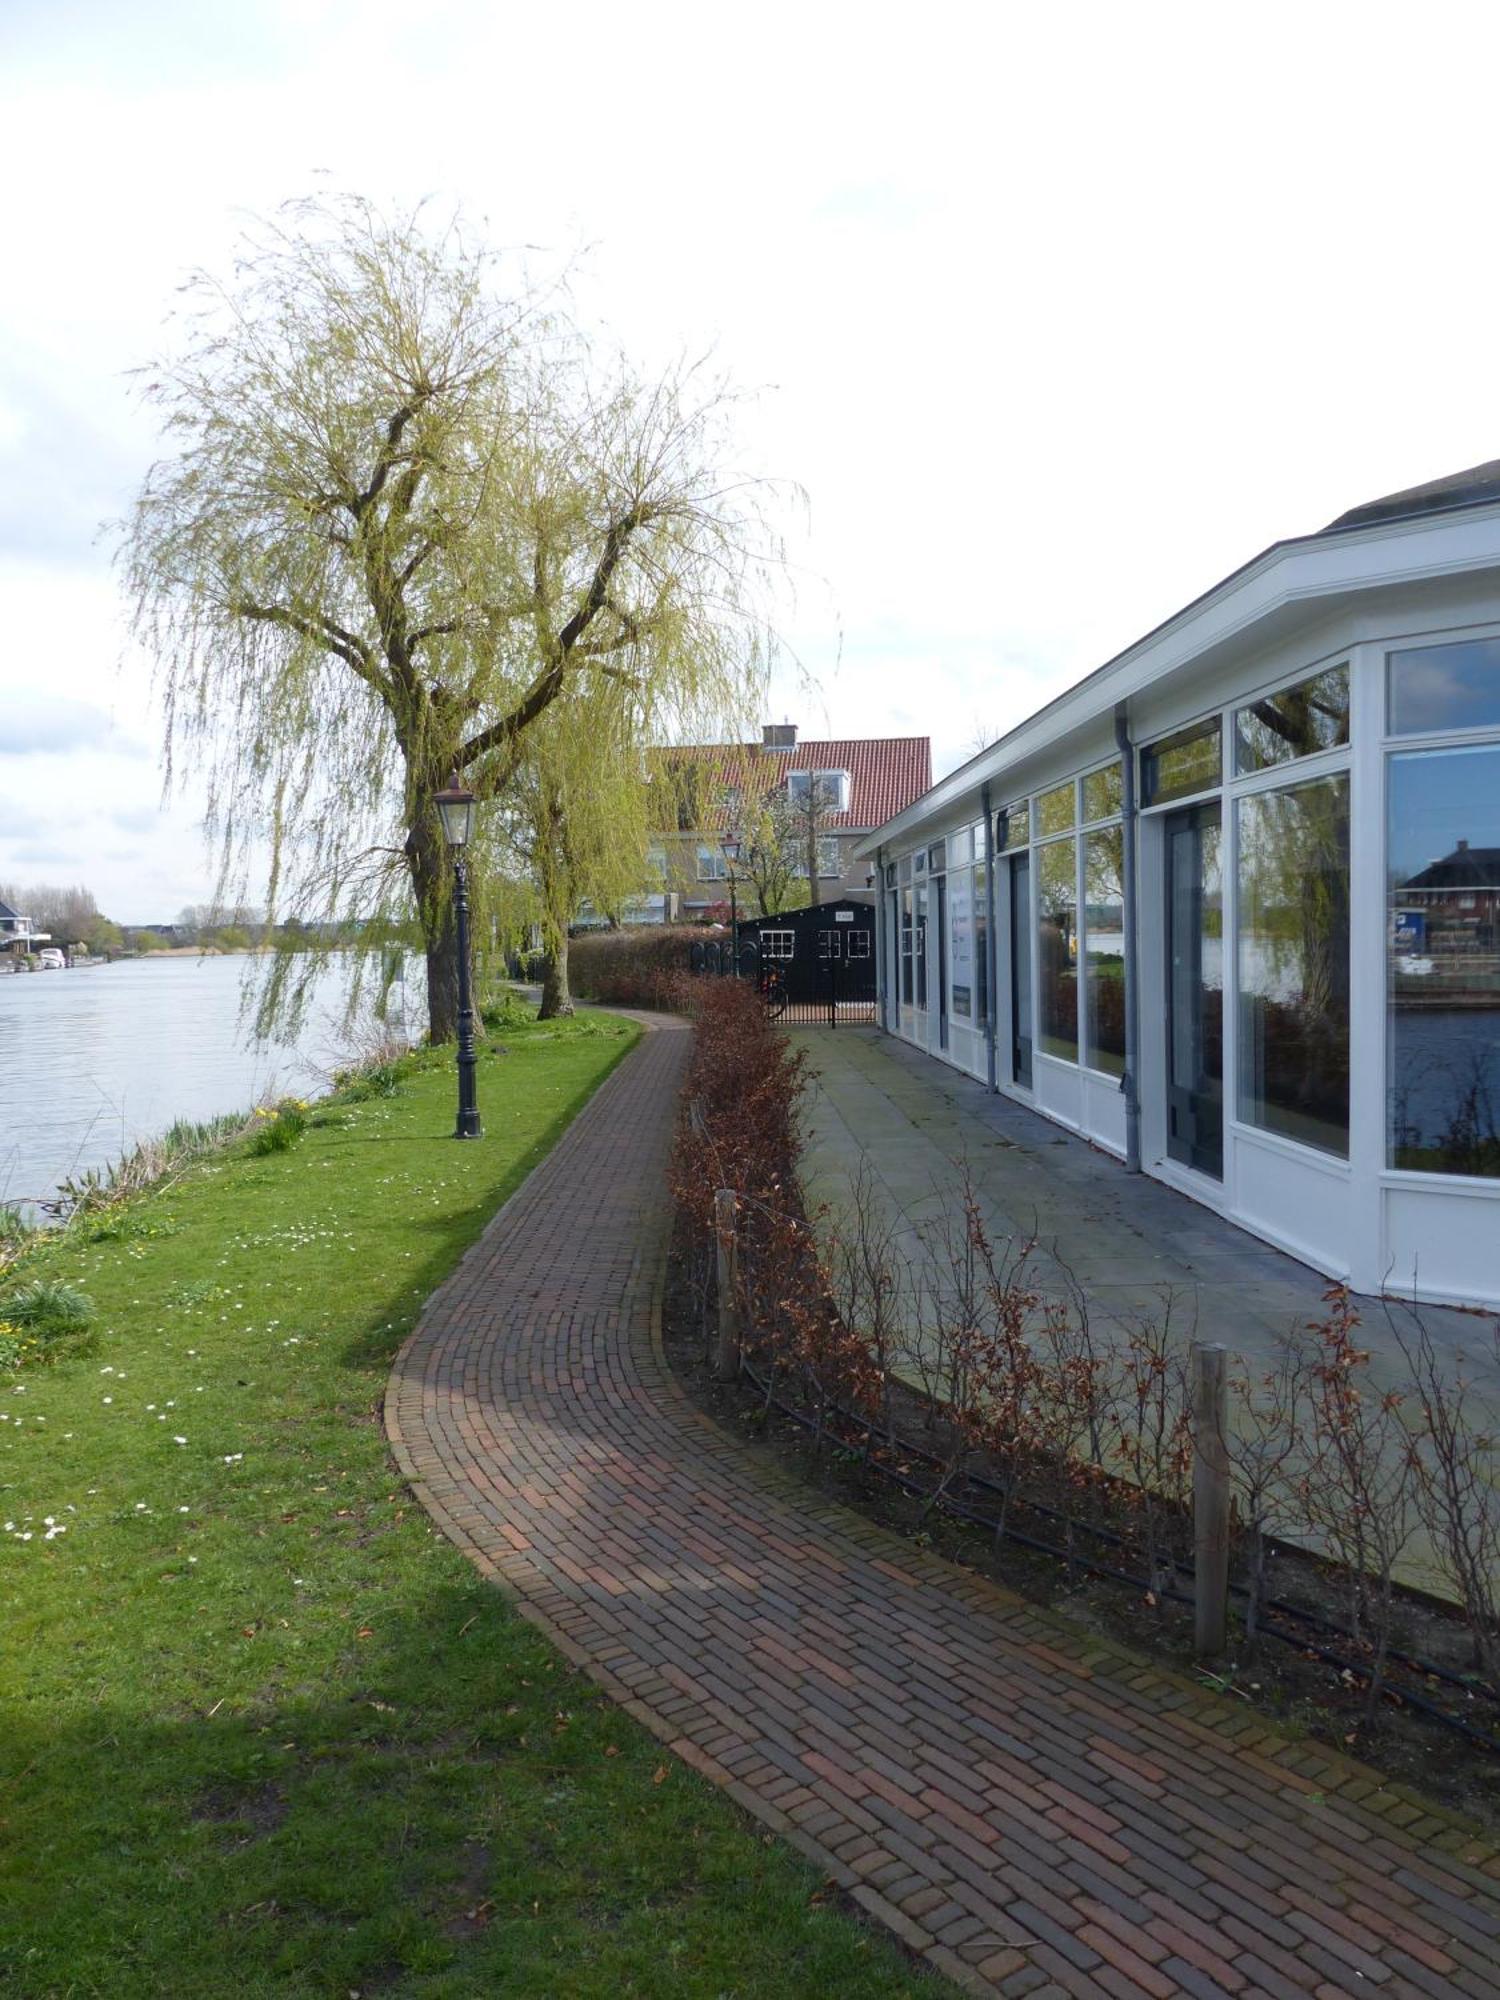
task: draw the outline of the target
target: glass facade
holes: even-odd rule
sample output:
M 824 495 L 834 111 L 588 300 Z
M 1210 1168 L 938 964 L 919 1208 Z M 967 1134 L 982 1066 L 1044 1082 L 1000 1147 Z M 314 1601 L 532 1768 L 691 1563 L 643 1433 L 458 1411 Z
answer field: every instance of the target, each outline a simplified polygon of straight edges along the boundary
M 1396 1168 L 1447 1175 L 1500 1178 L 1500 743 L 1400 753 L 1390 757 L 1387 796 L 1388 1165 Z
M 1039 1047 L 1048 1054 L 1073 1062 L 1078 1057 L 1078 1005 L 1077 986 L 1078 920 L 1076 875 L 1077 839 L 1071 836 L 1036 848 L 1037 882 L 1037 950 L 1039 981 Z
M 977 992 L 975 1014 L 976 1025 L 986 1026 L 990 1019 L 989 917 L 988 906 L 988 865 L 980 862 L 973 870 L 973 908 L 975 967 Z
M 1117 824 L 1088 833 L 1084 838 L 1085 1061 L 1088 1066 L 1120 1077 L 1125 1067 L 1123 828 Z
M 1389 729 L 1394 736 L 1483 727 L 1500 727 L 1500 637 L 1393 651 L 1388 657 Z
M 1030 801 L 1022 800 L 1007 808 L 1000 814 L 997 830 L 997 851 L 1004 852 L 1027 847 L 1031 838 L 1031 822 Z
M 1246 1124 L 1347 1157 L 1349 1092 L 1349 779 L 1341 774 L 1239 798 L 1236 808 L 1239 858 L 1236 962 L 1238 986 L 1238 1115 Z
M 1342 664 L 1273 694 L 1253 701 L 1235 713 L 1235 762 L 1237 773 L 1250 774 L 1349 743 L 1349 668 Z

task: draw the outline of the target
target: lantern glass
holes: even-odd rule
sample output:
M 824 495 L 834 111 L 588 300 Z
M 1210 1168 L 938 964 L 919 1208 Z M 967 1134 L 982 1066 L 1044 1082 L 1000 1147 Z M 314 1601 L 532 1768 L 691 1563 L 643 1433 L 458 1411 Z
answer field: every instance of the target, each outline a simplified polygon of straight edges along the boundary
M 435 795 L 446 842 L 453 848 L 467 845 L 472 833 L 475 800 L 474 794 L 458 786 L 455 779 L 449 786 Z
M 738 838 L 730 837 L 724 839 L 721 843 L 723 853 L 727 861 L 732 863 L 739 858 L 740 850 L 740 842 Z

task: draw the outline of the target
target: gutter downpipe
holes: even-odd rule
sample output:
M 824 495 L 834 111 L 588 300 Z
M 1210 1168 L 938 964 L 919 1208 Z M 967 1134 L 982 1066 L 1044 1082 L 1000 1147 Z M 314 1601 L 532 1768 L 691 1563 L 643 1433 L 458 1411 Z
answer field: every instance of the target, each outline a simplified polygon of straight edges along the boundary
M 1115 741 L 1121 755 L 1122 777 L 1123 884 L 1122 889 L 1124 944 L 1125 1068 L 1120 1087 L 1125 1099 L 1126 1125 L 1126 1172 L 1141 1172 L 1139 1077 L 1139 966 L 1136 881 L 1137 875 L 1137 811 L 1133 747 L 1129 733 L 1128 702 L 1117 702 L 1114 712 Z
M 986 944 L 988 1001 L 986 1026 L 987 1086 L 992 1094 L 997 1088 L 996 1026 L 998 1010 L 998 941 L 996 927 L 995 879 L 997 860 L 993 850 L 994 829 L 991 811 L 991 786 L 987 781 L 981 787 L 982 809 L 985 827 L 986 879 Z

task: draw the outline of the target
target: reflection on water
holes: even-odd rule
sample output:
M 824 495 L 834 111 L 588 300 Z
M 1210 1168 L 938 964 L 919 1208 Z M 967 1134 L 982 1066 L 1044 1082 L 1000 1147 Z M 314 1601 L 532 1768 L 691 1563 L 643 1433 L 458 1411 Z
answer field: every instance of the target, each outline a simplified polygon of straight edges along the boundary
M 161 1133 L 174 1122 L 248 1109 L 272 1094 L 311 1094 L 326 1087 L 328 1074 L 350 1051 L 340 1020 L 351 969 L 335 964 L 321 974 L 296 1043 L 257 1043 L 241 1013 L 244 976 L 253 963 L 244 957 L 182 958 L 151 957 L 105 966 L 0 978 L 0 1201 L 35 1201 L 53 1195 L 61 1181 L 82 1171 L 104 1168 L 139 1141 Z M 414 975 L 408 995 L 398 980 L 389 1005 L 392 1032 L 416 1035 L 423 1027 L 421 986 Z

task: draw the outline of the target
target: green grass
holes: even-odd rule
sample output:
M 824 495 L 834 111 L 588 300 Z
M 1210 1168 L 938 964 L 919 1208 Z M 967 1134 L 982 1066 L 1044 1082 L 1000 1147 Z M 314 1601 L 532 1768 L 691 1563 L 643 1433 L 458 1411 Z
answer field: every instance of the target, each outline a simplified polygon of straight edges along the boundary
M 291 1152 L 254 1158 L 243 1144 L 194 1166 L 177 1182 L 29 1254 L 13 1281 L 47 1278 L 77 1286 L 95 1305 L 86 1340 L 54 1364 L 0 1374 L 0 1572 L 0 1988 L 9 1996 L 441 1996 L 884 1996 L 932 1990 L 888 1945 L 818 1900 L 816 1877 L 592 1690 L 430 1526 L 392 1471 L 377 1414 L 389 1364 L 423 1300 L 634 1039 L 627 1025 L 595 1015 L 564 1028 L 506 1027 L 506 1054 L 485 1054 L 480 1074 L 485 1141 L 454 1144 L 452 1067 L 429 1057 L 405 1066 L 396 1093 L 318 1107 Z

